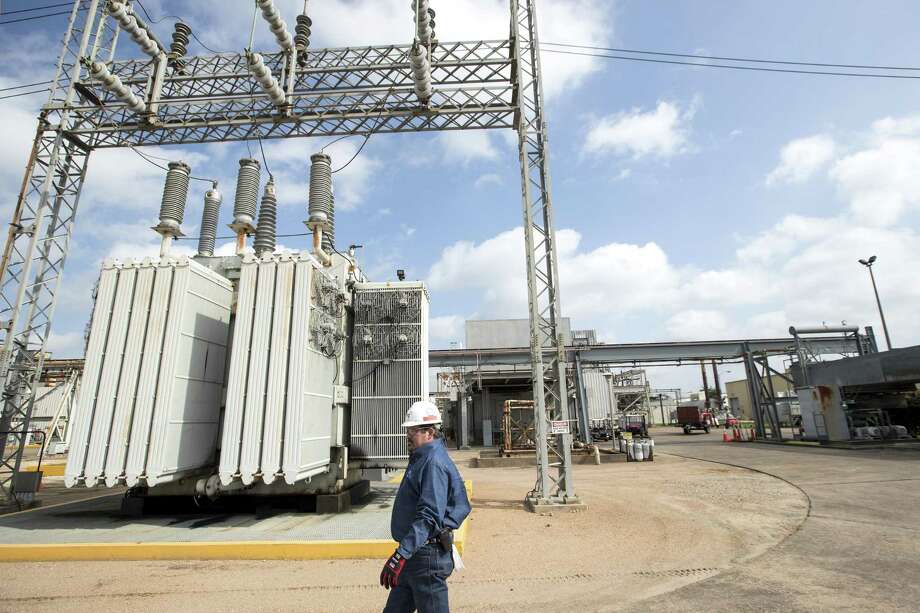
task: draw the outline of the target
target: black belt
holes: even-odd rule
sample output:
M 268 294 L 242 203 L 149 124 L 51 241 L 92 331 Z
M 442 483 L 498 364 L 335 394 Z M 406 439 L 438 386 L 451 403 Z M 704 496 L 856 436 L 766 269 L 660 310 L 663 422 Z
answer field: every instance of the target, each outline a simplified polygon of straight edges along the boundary
M 438 545 L 443 551 L 448 551 L 453 543 L 453 531 L 449 529 L 446 529 L 441 533 L 426 540 L 426 544 Z

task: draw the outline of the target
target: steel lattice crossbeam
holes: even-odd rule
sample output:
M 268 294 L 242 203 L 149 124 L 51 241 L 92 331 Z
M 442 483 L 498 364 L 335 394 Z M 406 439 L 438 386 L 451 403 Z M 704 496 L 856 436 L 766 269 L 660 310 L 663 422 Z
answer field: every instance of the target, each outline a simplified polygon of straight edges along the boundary
M 116 7 L 108 0 L 75 0 L 48 104 L 44 108 L 0 268 L 0 379 L 6 384 L 0 430 L 16 430 L 16 446 L 7 449 L 7 437 L 0 438 L 0 489 L 10 494 L 9 481 L 19 468 L 61 276 L 89 156 L 93 149 L 130 146 L 207 143 L 249 139 L 497 128 L 512 128 L 518 131 L 530 310 L 538 479 L 530 498 L 541 505 L 575 500 L 570 471 L 570 434 L 559 435 L 551 445 L 546 437 L 549 421 L 568 422 L 565 368 L 556 322 L 561 321 L 556 253 L 548 170 L 548 150 L 534 0 L 510 0 L 510 36 L 508 40 L 451 42 L 417 41 L 413 44 L 312 50 L 259 53 L 274 82 L 274 100 L 250 72 L 255 57 L 242 52 L 193 57 L 168 57 L 158 40 L 147 49 L 156 59 L 114 60 L 120 29 L 108 10 Z M 431 89 L 421 91 L 409 57 L 424 45 Z M 156 38 L 138 18 L 133 24 Z
M 421 107 L 415 95 L 409 60 L 410 45 L 313 50 L 306 53 L 306 67 L 296 72 L 288 107 L 280 109 L 272 103 L 249 73 L 244 53 L 188 58 L 182 70 L 165 75 L 155 117 L 145 121 L 90 79 L 80 86 L 81 101 L 73 111 L 84 125 L 69 132 L 92 148 L 136 145 L 201 143 L 256 138 L 275 138 L 379 132 L 385 133 L 439 130 L 513 127 L 514 114 L 510 40 L 439 43 L 432 47 L 432 78 L 435 92 L 429 104 Z M 142 98 L 155 67 L 153 59 L 112 63 L 110 71 Z M 287 64 L 284 53 L 270 53 L 262 55 L 273 74 L 284 75 Z

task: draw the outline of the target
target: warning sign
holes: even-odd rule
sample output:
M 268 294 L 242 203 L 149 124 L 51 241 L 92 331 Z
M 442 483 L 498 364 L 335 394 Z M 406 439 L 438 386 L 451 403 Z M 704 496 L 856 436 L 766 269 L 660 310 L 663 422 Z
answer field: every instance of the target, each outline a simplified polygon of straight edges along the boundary
M 569 425 L 567 421 L 563 420 L 559 420 L 557 421 L 551 421 L 549 434 L 553 435 L 566 434 L 570 433 Z

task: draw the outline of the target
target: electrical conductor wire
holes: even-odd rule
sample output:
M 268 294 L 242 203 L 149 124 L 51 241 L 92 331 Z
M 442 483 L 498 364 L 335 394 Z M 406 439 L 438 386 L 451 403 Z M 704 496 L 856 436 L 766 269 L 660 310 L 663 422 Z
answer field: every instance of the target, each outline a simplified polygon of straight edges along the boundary
M 688 62 L 683 61 L 601 54 L 560 50 L 556 49 L 548 49 L 541 47 L 542 52 L 579 56 L 664 64 L 694 66 L 708 68 L 717 68 L 738 70 L 813 75 L 900 79 L 907 80 L 920 79 L 920 76 L 871 73 L 861 73 L 826 71 L 818 71 L 750 66 Z
M 567 43 L 558 43 L 542 41 L 540 45 L 544 45 L 595 50 L 599 51 L 677 57 L 739 62 L 773 64 L 805 66 L 861 69 L 874 70 L 889 70 L 920 71 L 920 67 L 891 66 L 877 65 L 830 63 L 783 60 L 776 60 L 732 57 L 728 56 L 712 56 L 696 54 L 687 54 L 672 52 L 655 51 L 605 47 Z

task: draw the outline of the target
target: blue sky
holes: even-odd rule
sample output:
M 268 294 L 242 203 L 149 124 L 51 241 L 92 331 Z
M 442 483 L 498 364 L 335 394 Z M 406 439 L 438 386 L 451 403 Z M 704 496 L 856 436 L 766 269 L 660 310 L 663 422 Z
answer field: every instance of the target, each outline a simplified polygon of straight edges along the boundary
M 553 194 L 560 247 L 563 311 L 579 327 L 594 327 L 607 342 L 778 336 L 789 326 L 841 322 L 879 327 L 867 277 L 855 259 L 877 253 L 879 281 L 895 345 L 920 343 L 920 320 L 917 316 L 920 201 L 920 80 L 865 79 L 721 70 L 545 55 Z M 363 264 L 371 277 L 383 280 L 400 268 L 431 285 L 434 346 L 461 338 L 464 318 L 525 317 L 519 176 L 513 134 L 498 131 L 442 135 L 375 136 L 348 170 L 336 175 L 338 247 L 364 243 Z M 858 64 L 920 65 L 915 3 L 907 1 L 787 1 L 541 0 L 542 40 L 686 53 Z M 157 237 L 149 229 L 157 216 L 163 175 L 126 150 L 94 153 L 55 323 L 52 348 L 58 356 L 80 354 L 92 287 L 102 257 L 155 254 Z M 407 42 L 413 28 L 405 0 L 313 0 L 314 47 Z M 50 78 L 65 20 L 61 17 L 0 26 L 0 87 Z M 265 144 L 281 199 L 279 233 L 304 231 L 309 156 L 329 139 L 299 139 Z M 245 1 L 188 3 L 145 0 L 153 16 L 181 14 L 212 49 L 239 50 L 247 43 L 250 13 Z M 8 137 L 0 157 L 0 212 L 8 217 L 19 185 L 41 95 L 0 101 L 0 127 Z M 490 0 L 432 0 L 442 40 L 497 38 L 507 34 L 507 3 Z M 245 145 L 151 149 L 154 154 L 189 161 L 196 175 L 219 178 L 225 196 L 221 224 L 230 222 L 237 159 L 246 153 Z M 193 184 L 184 226 L 187 234 L 196 234 L 205 184 Z M 655 386 L 690 385 L 697 373 L 661 372 Z M 352 138 L 331 149 L 335 167 L 349 159 L 361 140 Z M 257 47 L 274 49 L 266 24 L 257 23 Z M 300 1 L 277 2 L 291 27 Z M 6 0 L 4 11 L 30 7 L 33 2 Z M 306 239 L 283 239 L 285 248 L 307 248 Z M 162 39 L 169 39 L 170 20 L 155 26 Z M 128 40 L 122 42 L 120 58 L 136 53 Z

